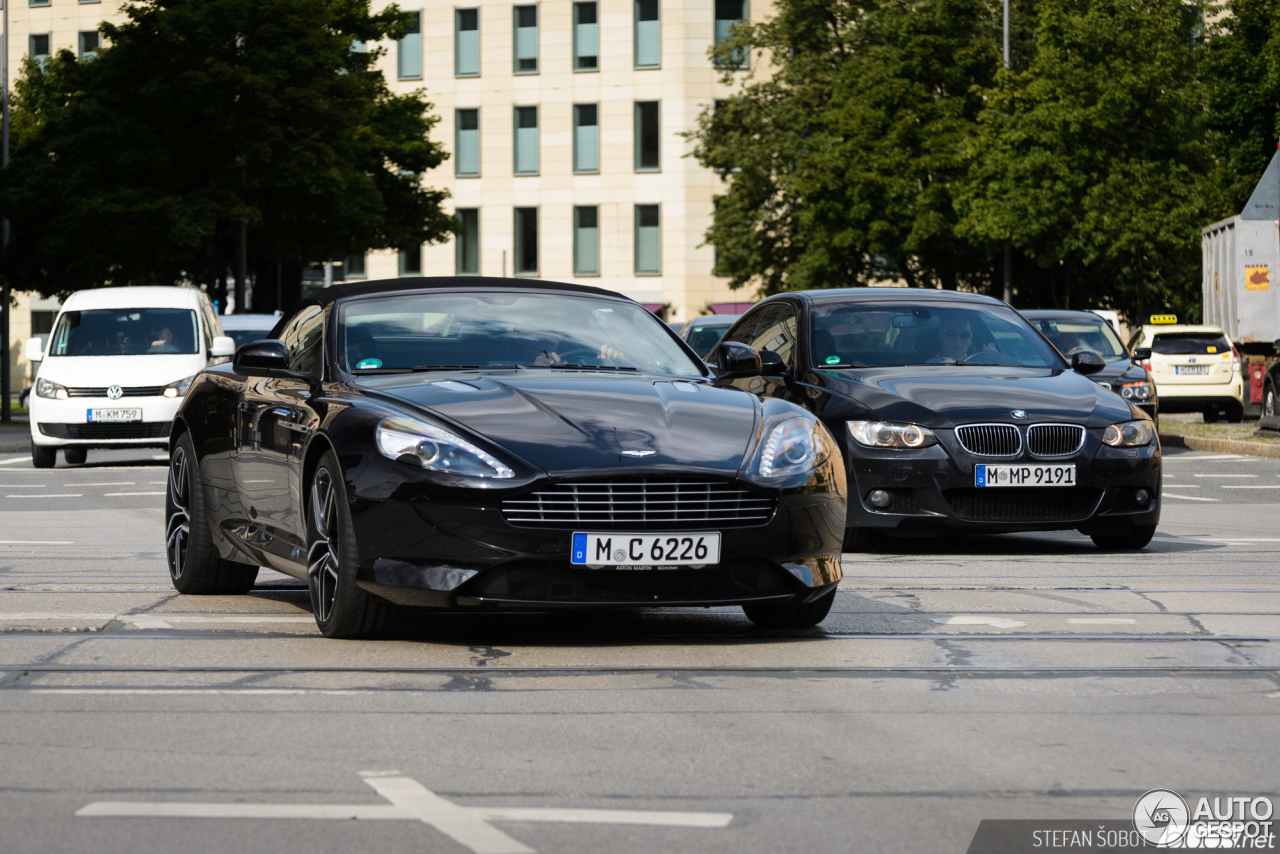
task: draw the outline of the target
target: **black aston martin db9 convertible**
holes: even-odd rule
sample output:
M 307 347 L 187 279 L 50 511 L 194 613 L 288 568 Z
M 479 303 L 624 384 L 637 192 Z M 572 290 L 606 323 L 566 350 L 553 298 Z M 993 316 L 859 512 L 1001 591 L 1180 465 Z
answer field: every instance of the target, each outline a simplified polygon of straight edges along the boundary
M 307 581 L 318 626 L 329 637 L 364 638 L 382 633 L 397 605 L 445 608 L 740 605 L 753 623 L 770 628 L 820 623 L 834 600 L 846 507 L 845 474 L 837 444 L 816 417 L 794 404 L 720 384 L 777 369 L 776 359 L 742 347 L 726 354 L 715 373 L 654 316 L 632 300 L 596 288 L 521 280 L 435 277 L 332 286 L 283 317 L 268 339 L 241 345 L 232 363 L 205 370 L 195 379 L 173 424 L 166 522 L 168 563 L 175 588 L 185 593 L 245 593 L 262 565 Z

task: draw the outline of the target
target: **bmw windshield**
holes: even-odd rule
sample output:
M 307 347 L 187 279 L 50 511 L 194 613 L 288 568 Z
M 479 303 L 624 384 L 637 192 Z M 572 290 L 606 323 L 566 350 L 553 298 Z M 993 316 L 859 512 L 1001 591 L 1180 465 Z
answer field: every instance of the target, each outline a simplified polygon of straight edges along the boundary
M 941 307 L 921 304 L 844 303 L 815 306 L 812 339 L 815 365 L 828 368 L 919 365 L 994 365 L 1039 368 L 1065 368 L 1059 357 L 1023 318 L 1007 308 L 970 305 Z
M 339 317 L 339 360 L 345 370 L 357 374 L 457 368 L 490 368 L 583 369 L 634 372 L 662 375 L 703 376 L 702 372 L 661 321 L 639 305 L 618 300 L 559 294 L 497 293 L 445 294 L 418 294 L 353 300 L 342 305 Z

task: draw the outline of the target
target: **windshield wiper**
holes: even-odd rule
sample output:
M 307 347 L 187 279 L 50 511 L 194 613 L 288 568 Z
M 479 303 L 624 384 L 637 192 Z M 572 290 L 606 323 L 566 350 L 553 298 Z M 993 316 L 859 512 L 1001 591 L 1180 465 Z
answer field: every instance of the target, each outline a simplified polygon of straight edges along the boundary
M 432 365 L 416 366 L 411 369 L 415 372 L 451 371 L 474 370 L 518 370 L 524 366 L 512 364 L 513 365 Z
M 625 371 L 636 372 L 640 370 L 639 368 L 627 366 L 601 366 L 570 364 L 561 364 L 559 365 L 551 365 L 529 366 L 530 367 L 544 368 L 562 370 L 580 370 L 603 371 Z

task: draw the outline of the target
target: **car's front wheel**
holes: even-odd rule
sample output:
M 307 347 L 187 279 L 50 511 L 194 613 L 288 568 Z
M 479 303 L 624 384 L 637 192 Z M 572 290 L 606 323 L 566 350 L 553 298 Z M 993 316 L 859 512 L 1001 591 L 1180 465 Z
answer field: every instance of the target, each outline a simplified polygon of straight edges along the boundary
M 68 465 L 83 465 L 87 460 L 87 449 L 81 446 L 69 446 L 64 449 L 64 459 Z
M 341 468 L 335 454 L 329 450 L 322 457 L 311 479 L 307 509 L 308 546 L 307 567 L 311 603 L 318 627 L 327 638 L 371 639 L 382 635 L 389 627 L 393 613 L 393 605 L 362 590 L 356 583 L 356 568 L 358 561 L 354 531 Z
M 53 468 L 56 464 L 57 451 L 56 447 L 36 445 L 33 442 L 31 446 L 32 464 L 35 469 L 42 469 Z
M 1156 525 L 1137 525 L 1124 534 L 1112 535 L 1092 534 L 1091 538 L 1098 547 L 1107 550 L 1137 550 L 1146 547 L 1152 539 L 1156 529 Z
M 859 553 L 872 551 L 880 536 L 876 528 L 860 527 L 846 528 L 843 542 L 842 551 L 848 553 Z
M 820 623 L 826 618 L 835 600 L 836 590 L 834 586 L 829 592 L 812 601 L 804 601 L 810 594 L 806 592 L 781 603 L 755 603 L 742 605 L 744 612 L 750 621 L 760 628 L 775 629 L 811 627 Z
M 206 512 L 204 491 L 193 443 L 189 433 L 184 433 L 175 444 L 171 455 L 166 494 L 166 558 L 174 588 L 185 594 L 245 594 L 253 587 L 259 567 L 232 562 L 221 558 L 212 540 Z

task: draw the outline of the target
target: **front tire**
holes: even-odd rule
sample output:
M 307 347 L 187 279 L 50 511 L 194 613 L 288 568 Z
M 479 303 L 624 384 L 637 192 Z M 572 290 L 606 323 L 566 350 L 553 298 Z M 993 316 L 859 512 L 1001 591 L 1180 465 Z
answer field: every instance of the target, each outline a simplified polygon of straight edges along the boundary
M 780 603 L 754 603 L 743 605 L 743 610 L 748 619 L 758 627 L 768 629 L 808 628 L 821 623 L 829 613 L 835 599 L 836 591 L 834 586 L 829 592 L 810 602 L 803 601 L 810 594 L 804 593 Z
M 1263 415 L 1267 417 L 1275 417 L 1277 413 L 1276 410 L 1276 393 L 1274 385 L 1269 380 L 1264 384 L 1263 403 Z
M 1146 547 L 1152 539 L 1156 529 L 1156 525 L 1137 525 L 1126 533 L 1117 535 L 1090 535 L 1093 542 L 1100 548 L 1108 550 L 1137 550 Z
M 33 467 L 37 469 L 47 469 L 52 468 L 56 465 L 57 451 L 56 447 L 46 446 L 42 446 L 32 443 L 31 447 L 32 463 Z
M 873 551 L 874 546 L 879 539 L 879 533 L 877 529 L 864 527 L 851 527 L 846 528 L 842 547 L 842 551 L 846 553 L 861 553 Z
M 87 459 L 87 449 L 79 446 L 71 446 L 64 448 L 64 459 L 68 465 L 83 465 Z
M 394 609 L 391 603 L 371 595 L 358 586 L 355 578 L 358 561 L 354 530 L 341 467 L 334 451 L 327 451 L 322 457 L 311 479 L 307 509 L 308 549 L 307 553 L 308 583 L 313 611 L 319 629 L 326 637 L 346 639 L 373 639 L 381 636 L 390 626 Z
M 166 559 L 174 587 L 184 594 L 205 595 L 245 594 L 251 589 L 259 568 L 222 559 L 213 543 L 205 507 L 203 486 L 190 433 L 183 433 L 172 450 L 166 494 Z

